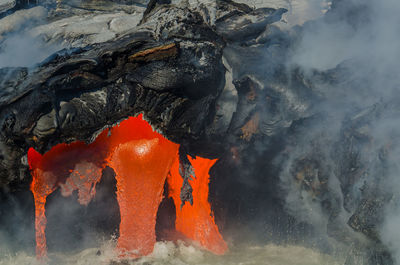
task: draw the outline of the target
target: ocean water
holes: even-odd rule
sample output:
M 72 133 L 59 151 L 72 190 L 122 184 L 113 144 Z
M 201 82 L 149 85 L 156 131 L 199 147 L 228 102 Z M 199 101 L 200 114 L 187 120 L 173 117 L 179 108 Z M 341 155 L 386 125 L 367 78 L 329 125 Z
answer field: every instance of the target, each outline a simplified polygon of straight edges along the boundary
M 118 254 L 114 251 L 115 247 L 115 240 L 105 241 L 99 248 L 90 248 L 74 253 L 49 253 L 47 264 L 52 265 L 140 265 L 245 265 L 342 265 L 344 261 L 339 257 L 334 257 L 309 248 L 288 245 L 284 246 L 280 246 L 272 244 L 264 245 L 248 245 L 234 246 L 230 248 L 229 252 L 222 256 L 217 256 L 199 248 L 180 241 L 178 243 L 168 242 L 156 242 L 153 253 L 148 256 L 133 260 L 119 259 Z M 33 255 L 22 252 L 11 254 L 4 253 L 0 259 L 0 265 L 39 265 L 43 263 L 37 261 Z

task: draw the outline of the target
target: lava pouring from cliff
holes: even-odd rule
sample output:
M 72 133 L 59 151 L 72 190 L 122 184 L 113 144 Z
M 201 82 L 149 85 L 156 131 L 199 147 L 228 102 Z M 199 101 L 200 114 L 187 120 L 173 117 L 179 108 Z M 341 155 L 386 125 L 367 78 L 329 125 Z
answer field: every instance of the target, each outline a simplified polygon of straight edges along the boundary
M 45 211 L 47 197 L 56 190 L 61 189 L 62 196 L 70 196 L 75 189 L 78 194 L 78 202 L 86 206 L 95 195 L 96 184 L 100 181 L 103 169 L 108 166 L 114 170 L 117 183 L 117 200 L 119 205 L 121 218 L 117 250 L 121 257 L 128 258 L 134 258 L 150 254 L 153 250 L 156 240 L 155 229 L 157 212 L 163 196 L 164 184 L 168 174 L 169 194 L 174 199 L 176 206 L 180 204 L 179 193 L 183 180 L 179 173 L 179 157 L 178 153 L 179 145 L 168 140 L 158 133 L 153 131 L 150 125 L 140 117 L 131 117 L 110 129 L 102 132 L 93 143 L 89 144 L 78 142 L 57 145 L 43 155 L 31 148 L 28 152 L 28 160 L 33 179 L 31 185 L 31 190 L 34 196 L 35 206 L 36 252 L 38 259 L 47 259 L 47 250 L 45 230 L 47 221 Z M 199 242 L 201 246 L 216 254 L 223 254 L 227 249 L 227 245 L 220 234 L 212 216 L 211 209 L 208 199 L 209 168 L 217 161 L 199 157 L 190 160 L 197 178 L 192 180 L 194 204 L 176 208 L 176 229 L 190 239 Z

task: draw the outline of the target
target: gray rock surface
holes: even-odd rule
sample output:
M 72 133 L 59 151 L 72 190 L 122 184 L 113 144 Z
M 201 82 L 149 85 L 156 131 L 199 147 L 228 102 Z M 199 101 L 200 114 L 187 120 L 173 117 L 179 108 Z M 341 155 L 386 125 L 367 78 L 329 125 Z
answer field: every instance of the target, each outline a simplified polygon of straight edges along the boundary
M 211 158 L 223 157 L 233 164 L 248 163 L 244 173 L 275 169 L 277 175 L 264 177 L 253 185 L 268 189 L 280 181 L 286 208 L 299 222 L 310 224 L 328 245 L 331 240 L 342 243 L 365 258 L 365 265 L 392 264 L 392 259 L 378 232 L 385 206 L 393 200 L 395 192 L 387 192 L 388 168 L 396 168 L 395 157 L 398 136 L 374 134 L 374 125 L 383 118 L 396 122 L 400 112 L 396 102 L 378 101 L 373 95 L 360 101 L 346 95 L 360 93 L 365 75 L 350 71 L 358 62 L 351 60 L 325 71 L 305 69 L 288 63 L 292 51 L 302 37 L 302 27 L 286 31 L 281 18 L 286 14 L 287 26 L 297 25 L 313 17 L 304 1 L 293 2 L 288 6 L 282 1 L 274 1 L 275 8 L 255 8 L 230 1 L 190 0 L 161 4 L 156 1 L 146 11 L 137 4 L 130 12 L 125 8 L 116 10 L 107 5 L 89 11 L 89 5 L 65 4 L 50 12 L 47 22 L 34 25 L 27 30 L 32 37 L 44 39 L 47 44 L 58 43 L 63 47 L 44 61 L 32 67 L 9 67 L 0 69 L 0 186 L 23 186 L 31 180 L 24 159 L 28 148 L 33 147 L 42 153 L 59 143 L 78 140 L 90 142 L 103 130 L 130 116 L 142 113 L 154 128 L 171 140 L 181 144 L 181 153 Z M 9 21 L 3 30 L 5 36 L 25 23 Z M 191 165 L 182 159 L 185 180 L 191 177 Z M 303 14 L 295 18 L 290 9 L 303 3 Z M 185 185 L 184 201 L 191 201 L 190 185 Z M 325 5 L 317 7 L 316 18 L 326 11 Z M 259 1 L 252 4 L 262 7 L 271 1 Z M 335 11 L 330 11 L 327 19 L 335 18 Z M 253 181 L 250 174 L 243 183 Z M 334 115 L 336 109 L 341 109 L 340 115 Z M 267 169 L 265 164 L 274 164 Z M 322 20 L 313 23 L 326 23 Z
M 4 12 L 12 8 L 16 5 L 16 0 L 0 0 L 0 13 Z
M 137 13 L 129 14 L 122 12 L 116 12 L 114 13 L 86 14 L 69 17 L 57 20 L 51 23 L 46 24 L 33 28 L 30 32 L 31 36 L 44 38 L 49 43 L 60 43 L 65 47 L 82 47 L 93 44 L 106 42 L 112 40 L 118 36 L 116 35 L 123 33 L 136 27 L 140 21 L 142 13 L 138 12 Z

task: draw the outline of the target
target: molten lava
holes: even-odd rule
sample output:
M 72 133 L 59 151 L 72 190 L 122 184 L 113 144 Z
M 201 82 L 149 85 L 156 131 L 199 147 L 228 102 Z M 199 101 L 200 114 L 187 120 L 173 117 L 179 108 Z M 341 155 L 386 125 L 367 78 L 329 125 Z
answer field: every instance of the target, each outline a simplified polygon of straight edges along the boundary
M 158 207 L 161 202 L 164 183 L 169 170 L 176 156 L 178 149 L 177 145 L 168 141 L 155 138 L 151 140 L 144 139 L 132 141 L 118 146 L 115 151 L 110 162 L 110 166 L 116 171 L 117 189 L 117 198 L 120 208 L 121 221 L 119 230 L 120 234 L 118 241 L 118 249 L 131 257 L 147 255 L 153 251 L 153 247 L 156 242 L 155 227 Z
M 57 145 L 44 155 L 40 154 L 31 148 L 28 152 L 28 161 L 30 166 L 33 179 L 31 185 L 31 190 L 34 196 L 35 206 L 36 255 L 41 259 L 46 257 L 46 244 L 45 229 L 47 221 L 45 214 L 45 210 L 46 198 L 60 186 L 62 187 L 62 195 L 71 194 L 73 190 L 78 190 L 79 202 L 82 204 L 87 205 L 90 200 L 94 195 L 94 187 L 101 177 L 101 169 L 102 165 L 100 162 L 105 153 L 104 145 L 94 143 L 89 150 L 84 143 L 77 142 L 69 145 L 65 144 Z
M 189 181 L 193 189 L 193 205 L 187 204 L 187 203 L 181 207 L 180 196 L 180 191 L 184 180 L 180 177 L 179 170 L 179 163 L 178 158 L 172 166 L 168 180 L 169 188 L 169 194 L 174 200 L 176 211 L 176 230 L 180 232 L 189 238 L 200 243 L 201 246 L 216 254 L 224 254 L 227 250 L 227 245 L 219 232 L 212 215 L 210 203 L 208 202 L 209 186 L 209 170 L 214 165 L 217 160 L 211 160 L 199 157 L 192 159 L 189 156 L 189 160 L 194 168 L 195 179 Z
M 69 144 L 59 144 L 43 155 L 31 148 L 28 152 L 28 160 L 32 174 L 31 190 L 34 196 L 35 206 L 36 251 L 38 259 L 46 258 L 47 253 L 46 238 L 45 233 L 46 223 L 45 206 L 47 196 L 60 187 L 62 196 L 69 196 L 77 189 L 79 203 L 86 206 L 95 195 L 95 186 L 100 181 L 103 169 L 107 166 L 113 168 L 116 174 L 117 186 L 117 198 L 121 215 L 120 232 L 117 247 L 122 256 L 137 257 L 151 253 L 156 242 L 155 227 L 157 211 L 162 199 L 164 183 L 169 172 L 168 182 L 171 188 L 170 194 L 174 199 L 176 205 L 180 205 L 179 193 L 183 180 L 179 173 L 178 145 L 166 139 L 161 135 L 153 131 L 150 125 L 139 116 L 130 118 L 113 127 L 109 132 L 105 131 L 100 134 L 94 142 L 88 145 L 81 142 L 76 142 Z M 192 183 L 194 190 L 193 194 L 194 202 L 193 206 L 185 205 L 182 210 L 177 206 L 176 229 L 191 239 L 198 242 L 207 249 L 217 254 L 222 254 L 228 249 L 211 215 L 211 209 L 208 198 L 209 169 L 216 161 L 202 158 L 190 159 L 197 177 Z

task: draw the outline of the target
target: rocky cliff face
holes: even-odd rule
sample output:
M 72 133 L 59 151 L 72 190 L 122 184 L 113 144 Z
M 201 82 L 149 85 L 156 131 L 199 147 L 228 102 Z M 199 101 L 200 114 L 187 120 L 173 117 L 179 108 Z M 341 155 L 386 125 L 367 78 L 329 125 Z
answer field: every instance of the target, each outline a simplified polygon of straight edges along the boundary
M 277 204 L 259 209 L 303 224 L 316 234 L 321 233 L 346 246 L 353 246 L 347 261 L 349 265 L 354 263 L 353 256 L 362 256 L 365 264 L 393 264 L 391 256 L 381 237 L 380 231 L 386 206 L 393 201 L 393 193 L 386 191 L 396 155 L 397 136 L 395 127 L 388 135 L 379 133 L 381 123 L 394 121 L 399 113 L 395 98 L 378 99 L 371 95 L 364 102 L 357 94 L 369 84 L 366 72 L 354 72 L 360 62 L 356 60 L 345 61 L 328 69 L 308 69 L 300 64 L 293 63 L 297 50 L 309 32 L 317 31 L 319 26 L 337 22 L 345 17 L 354 30 L 370 18 L 368 11 L 361 6 L 348 6 L 340 1 L 334 1 L 331 10 L 321 19 L 291 28 L 283 25 L 282 17 L 288 10 L 281 8 L 253 8 L 245 4 L 231 1 L 151 1 L 145 10 L 144 2 L 93 3 L 89 1 L 53 3 L 48 12 L 42 7 L 18 11 L 2 19 L 14 27 L 0 29 L 4 46 L 13 29 L 22 28 L 29 38 L 42 38 L 43 47 L 49 47 L 50 56 L 44 61 L 0 69 L 0 186 L 25 190 L 31 179 L 27 168 L 26 153 L 30 146 L 43 153 L 56 144 L 77 141 L 92 142 L 101 131 L 129 117 L 142 113 L 153 127 L 169 139 L 180 144 L 187 154 L 222 158 L 215 168 L 216 179 L 211 183 L 216 191 L 211 200 L 226 202 L 224 215 L 242 215 L 250 219 L 252 214 L 234 212 L 232 189 L 244 193 L 241 205 L 248 207 L 258 203 L 245 193 L 259 193 L 258 200 L 272 200 Z M 244 175 L 247 183 L 256 182 L 254 191 L 246 191 L 240 184 Z M 23 12 L 25 20 L 12 19 Z M 233 178 L 222 177 L 229 169 Z M 274 224 L 276 229 L 283 230 L 282 224 Z
M 3 85 L 1 100 L 3 145 L 16 149 L 11 152 L 3 152 L 2 164 L 5 168 L 14 169 L 14 174 L 5 171 L 3 179 L 13 178 L 26 149 L 31 146 L 44 152 L 57 143 L 78 140 L 90 142 L 98 132 L 129 116 L 143 112 L 155 128 L 173 141 L 192 143 L 211 140 L 217 143 L 216 137 L 220 137 L 227 132 L 230 120 L 219 122 L 223 117 L 216 117 L 217 101 L 224 89 L 226 68 L 223 64 L 223 53 L 228 40 L 245 39 L 249 40 L 262 33 L 269 24 L 279 21 L 285 10 L 263 9 L 254 11 L 246 6 L 221 2 L 215 23 L 205 9 L 192 10 L 187 7 L 156 4 L 153 9 L 148 9 L 139 26 L 137 21 L 122 17 L 124 28 L 118 27 L 118 22 L 110 16 L 98 15 L 93 18 L 93 32 L 100 32 L 96 41 L 90 31 L 71 36 L 67 30 L 54 34 L 65 40 L 71 48 L 58 51 L 44 61 L 31 68 L 21 67 L 3 68 Z M 58 20 L 47 25 L 36 27 L 31 31 L 47 35 L 50 28 L 57 28 L 65 23 L 75 32 L 71 21 L 75 21 L 76 25 L 82 25 L 82 19 L 77 17 Z M 245 16 L 254 19 L 255 23 L 246 22 L 237 23 Z M 104 23 L 110 23 L 110 29 L 100 30 Z M 90 46 L 85 46 L 83 40 L 93 42 Z M 103 37 L 111 35 L 112 42 Z M 225 57 L 235 59 L 234 53 Z M 232 113 L 221 113 L 232 117 Z M 74 39 L 79 34 L 79 40 Z M 17 151 L 20 157 L 15 157 Z M 131 22 L 132 28 L 127 27 Z M 232 49 L 239 45 L 235 44 Z

